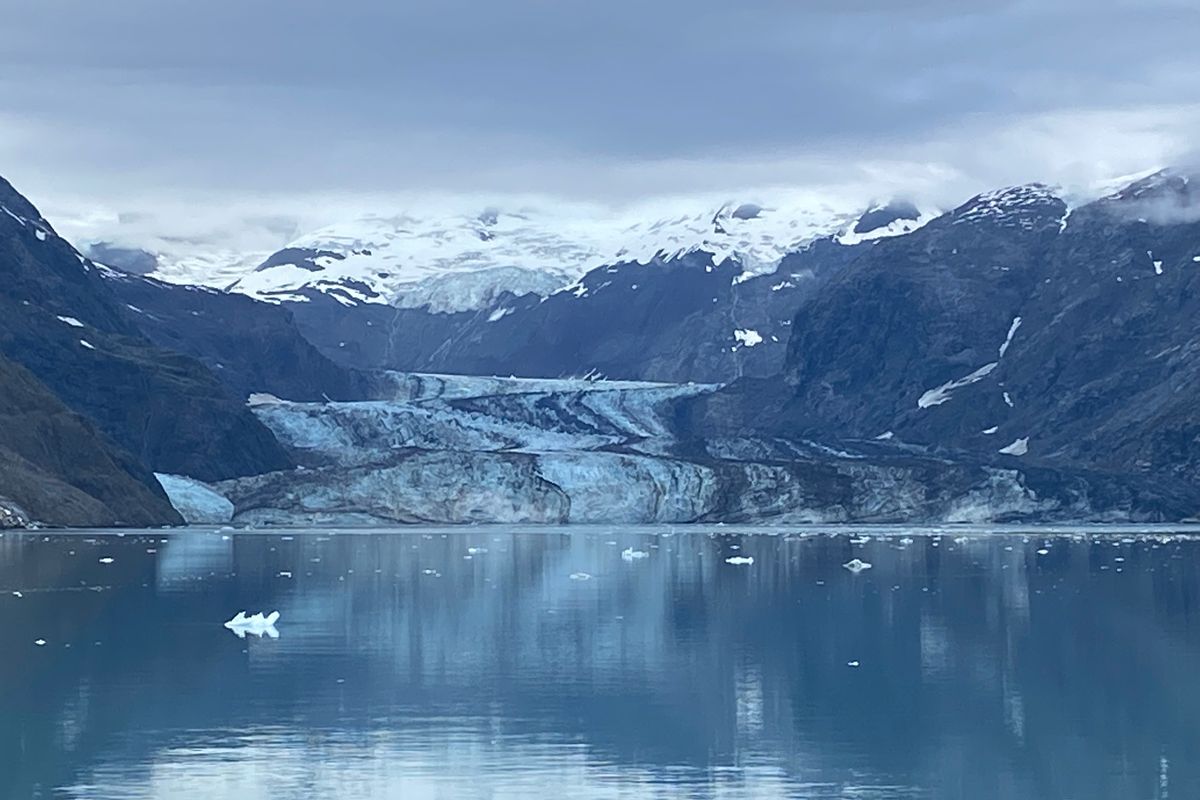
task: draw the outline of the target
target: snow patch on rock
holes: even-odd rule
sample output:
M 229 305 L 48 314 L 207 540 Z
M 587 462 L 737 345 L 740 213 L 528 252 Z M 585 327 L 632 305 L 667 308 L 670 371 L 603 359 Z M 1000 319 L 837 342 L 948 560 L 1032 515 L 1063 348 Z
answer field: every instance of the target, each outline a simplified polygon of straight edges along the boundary
M 733 335 L 736 341 L 741 345 L 748 348 L 755 346 L 763 342 L 763 338 L 757 330 L 749 329 L 738 329 L 733 331 Z
M 1023 437 L 1015 440 L 1005 447 L 1000 449 L 998 452 L 1005 455 L 1022 456 L 1027 454 L 1028 450 L 1029 437 Z
M 996 369 L 998 362 L 992 362 L 959 379 L 948 382 L 938 387 L 929 390 L 922 394 L 917 403 L 919 409 L 925 409 L 940 405 L 950 400 L 954 390 L 976 383 L 983 379 Z

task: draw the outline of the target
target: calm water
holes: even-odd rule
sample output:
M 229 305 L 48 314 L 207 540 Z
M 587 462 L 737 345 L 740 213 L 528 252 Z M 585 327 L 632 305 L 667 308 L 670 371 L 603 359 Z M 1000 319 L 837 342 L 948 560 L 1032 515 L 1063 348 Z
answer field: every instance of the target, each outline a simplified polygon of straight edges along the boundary
M 252 534 L 131 532 L 124 536 L 7 534 L 0 538 L 0 798 L 705 798 L 915 798 L 1132 800 L 1200 797 L 1200 542 L 1180 536 L 744 534 L 721 532 L 514 531 Z M 238 611 L 279 611 L 278 638 L 239 638 L 222 624 Z M 874 565 L 856 575 L 841 566 L 854 557 Z M 729 557 L 754 557 L 753 565 L 727 564 Z M 648 554 L 627 561 L 626 547 Z

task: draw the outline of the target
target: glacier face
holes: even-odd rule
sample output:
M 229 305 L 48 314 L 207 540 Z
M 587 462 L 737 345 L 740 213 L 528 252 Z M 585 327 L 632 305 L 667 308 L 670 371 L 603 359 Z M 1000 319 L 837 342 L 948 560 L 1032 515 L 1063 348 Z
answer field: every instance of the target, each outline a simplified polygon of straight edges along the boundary
M 698 442 L 676 438 L 671 425 L 679 404 L 714 391 L 716 386 L 570 380 L 540 380 L 394 374 L 388 400 L 302 404 L 257 397 L 252 408 L 302 467 L 224 482 L 214 487 L 235 506 L 234 522 L 246 524 L 558 523 L 680 523 L 705 521 L 803 523 L 912 521 L 949 522 L 1001 520 L 1028 515 L 1086 517 L 1091 513 L 1086 491 L 1031 488 L 1021 471 L 933 459 L 887 443 L 853 443 L 838 447 L 804 440 L 724 439 Z

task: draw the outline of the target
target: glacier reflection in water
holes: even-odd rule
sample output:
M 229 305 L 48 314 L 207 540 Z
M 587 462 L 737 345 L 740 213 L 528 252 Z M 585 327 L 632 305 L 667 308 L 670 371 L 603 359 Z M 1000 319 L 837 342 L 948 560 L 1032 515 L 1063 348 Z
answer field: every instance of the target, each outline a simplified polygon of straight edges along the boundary
M 131 531 L 124 534 L 4 534 L 0 546 L 0 798 L 646 798 L 1163 798 L 1200 797 L 1200 541 L 1165 535 L 847 533 L 600 529 L 478 529 L 442 531 L 264 533 Z M 280 610 L 279 638 L 236 638 L 222 623 L 240 610 Z M 855 558 L 872 566 L 856 573 L 843 566 Z

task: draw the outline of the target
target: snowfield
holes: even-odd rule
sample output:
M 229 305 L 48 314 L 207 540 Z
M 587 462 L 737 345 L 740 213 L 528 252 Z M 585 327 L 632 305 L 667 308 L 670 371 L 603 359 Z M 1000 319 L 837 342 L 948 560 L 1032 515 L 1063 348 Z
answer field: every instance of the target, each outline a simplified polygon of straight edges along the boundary
M 606 265 L 674 259 L 695 251 L 711 254 L 714 265 L 735 258 L 745 269 L 741 279 L 771 272 L 785 256 L 817 238 L 835 236 L 848 244 L 911 232 L 937 215 L 926 211 L 916 220 L 901 220 L 864 233 L 853 230 L 863 208 L 861 203 L 796 191 L 776 203 L 734 202 L 712 205 L 691 200 L 620 211 L 584 207 L 489 209 L 473 213 L 405 213 L 368 215 L 331 224 L 295 238 L 268 259 L 262 254 L 173 257 L 158 253 L 159 266 L 151 276 L 165 281 L 229 289 L 269 301 L 304 301 L 303 291 L 324 292 L 346 304 L 379 303 L 444 311 L 476 309 L 488 305 L 503 293 L 548 295 L 569 286 L 591 270 Z

